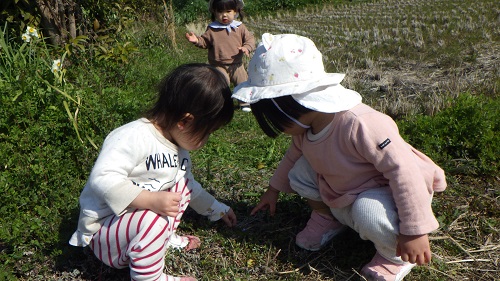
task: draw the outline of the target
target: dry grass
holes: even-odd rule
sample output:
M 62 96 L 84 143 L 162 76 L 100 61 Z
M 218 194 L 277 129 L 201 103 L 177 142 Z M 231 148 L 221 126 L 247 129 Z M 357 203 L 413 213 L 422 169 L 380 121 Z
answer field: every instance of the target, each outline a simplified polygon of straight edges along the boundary
M 500 63 L 498 56 L 500 52 L 499 38 L 500 34 L 500 9 L 496 1 L 487 0 L 477 1 L 452 1 L 448 0 L 428 1 L 410 1 L 385 0 L 368 3 L 340 6 L 327 5 L 294 12 L 283 13 L 275 19 L 253 17 L 248 26 L 258 36 L 265 32 L 276 33 L 294 33 L 311 38 L 322 52 L 328 71 L 347 73 L 344 85 L 363 93 L 366 102 L 395 117 L 420 113 L 433 114 L 443 107 L 445 98 L 454 97 L 463 92 L 476 92 L 494 95 L 498 95 Z

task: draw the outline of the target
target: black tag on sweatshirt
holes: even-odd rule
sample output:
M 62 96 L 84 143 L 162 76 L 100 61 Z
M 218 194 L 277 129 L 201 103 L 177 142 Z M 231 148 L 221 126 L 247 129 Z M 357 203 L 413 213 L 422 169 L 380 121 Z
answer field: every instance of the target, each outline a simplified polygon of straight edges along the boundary
M 381 149 L 385 148 L 390 142 L 391 142 L 389 138 L 388 138 L 377 146 Z

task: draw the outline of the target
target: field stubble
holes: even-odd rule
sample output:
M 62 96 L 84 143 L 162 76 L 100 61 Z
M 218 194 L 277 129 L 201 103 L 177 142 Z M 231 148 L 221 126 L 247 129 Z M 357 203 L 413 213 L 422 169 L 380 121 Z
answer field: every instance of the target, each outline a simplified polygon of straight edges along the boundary
M 446 100 L 464 92 L 479 93 L 497 97 L 500 84 L 500 7 L 496 1 L 489 0 L 473 1 L 452 1 L 448 0 L 426 1 L 408 1 L 384 0 L 375 2 L 340 6 L 328 5 L 320 6 L 294 12 L 283 12 L 275 18 L 263 18 L 255 15 L 247 24 L 257 37 L 266 32 L 275 34 L 286 33 L 294 33 L 311 38 L 323 54 L 327 71 L 347 73 L 343 85 L 359 92 L 363 95 L 365 102 L 396 118 L 417 113 L 433 114 L 446 106 Z

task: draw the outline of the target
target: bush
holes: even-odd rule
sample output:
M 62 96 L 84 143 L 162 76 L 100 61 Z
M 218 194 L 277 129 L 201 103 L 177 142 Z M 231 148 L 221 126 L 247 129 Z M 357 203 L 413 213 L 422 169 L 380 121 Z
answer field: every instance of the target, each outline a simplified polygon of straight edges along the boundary
M 23 273 L 32 270 L 35 265 L 34 260 L 44 260 L 48 256 L 54 257 L 60 254 L 61 244 L 67 244 L 66 231 L 73 231 L 75 226 L 72 221 L 68 227 L 68 221 L 77 215 L 79 195 L 97 154 L 97 146 L 110 129 L 137 116 L 139 109 L 140 101 L 131 97 L 130 93 L 111 87 L 94 91 L 88 75 L 85 86 L 81 88 L 65 80 L 67 70 L 64 66 L 64 55 L 60 56 L 60 50 L 52 49 L 45 45 L 43 38 L 32 35 L 29 41 L 22 42 L 20 37 L 11 38 L 5 33 L 6 28 L 0 34 L 0 103 L 2 107 L 0 114 L 0 187 L 2 191 L 0 202 L 0 272 L 7 272 L 5 276 L 0 274 L 2 280 L 10 278 L 9 272 Z M 77 65 L 68 61 L 68 65 L 72 65 L 73 79 L 79 80 L 79 75 L 85 76 L 86 65 L 81 62 Z M 51 66 L 54 59 L 62 57 L 60 66 Z
M 208 0 L 197 0 L 191 1 L 177 0 L 173 0 L 173 4 L 175 12 L 175 20 L 177 24 L 184 24 L 197 21 L 201 19 L 204 20 L 210 19 L 210 14 L 208 10 Z
M 500 99 L 489 99 L 483 96 L 473 96 L 469 94 L 462 94 L 456 100 L 450 101 L 451 105 L 433 117 L 427 116 L 416 116 L 400 122 L 400 128 L 401 132 L 409 142 L 418 149 L 422 150 L 434 160 L 444 166 L 445 170 L 454 173 L 489 176 L 500 175 L 499 161 L 500 153 L 500 103 Z

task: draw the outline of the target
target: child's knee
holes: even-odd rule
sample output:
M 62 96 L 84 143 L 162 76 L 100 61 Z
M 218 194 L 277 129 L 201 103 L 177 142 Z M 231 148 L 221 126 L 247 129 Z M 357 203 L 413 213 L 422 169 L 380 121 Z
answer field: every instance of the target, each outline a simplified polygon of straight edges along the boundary
M 167 248 L 165 243 L 172 234 L 173 233 L 171 219 L 159 215 L 151 211 L 145 210 L 135 215 L 140 215 L 139 222 L 135 225 L 136 229 L 130 238 L 131 240 L 128 250 L 128 254 L 131 259 L 132 266 L 144 266 L 153 260 L 157 260 L 165 254 Z
M 307 160 L 303 156 L 297 160 L 295 164 L 289 172 L 288 176 L 290 183 L 291 188 L 298 194 L 303 197 L 309 199 L 316 201 L 322 201 L 319 191 L 318 185 L 316 179 L 316 172 L 312 168 Z
M 373 235 L 377 236 L 380 235 L 395 235 L 399 232 L 398 225 L 399 218 L 398 217 L 397 210 L 394 203 L 383 199 L 360 196 L 353 204 L 352 211 L 352 219 L 354 223 L 354 227 L 357 232 L 359 232 L 362 237 L 364 236 L 368 238 Z

